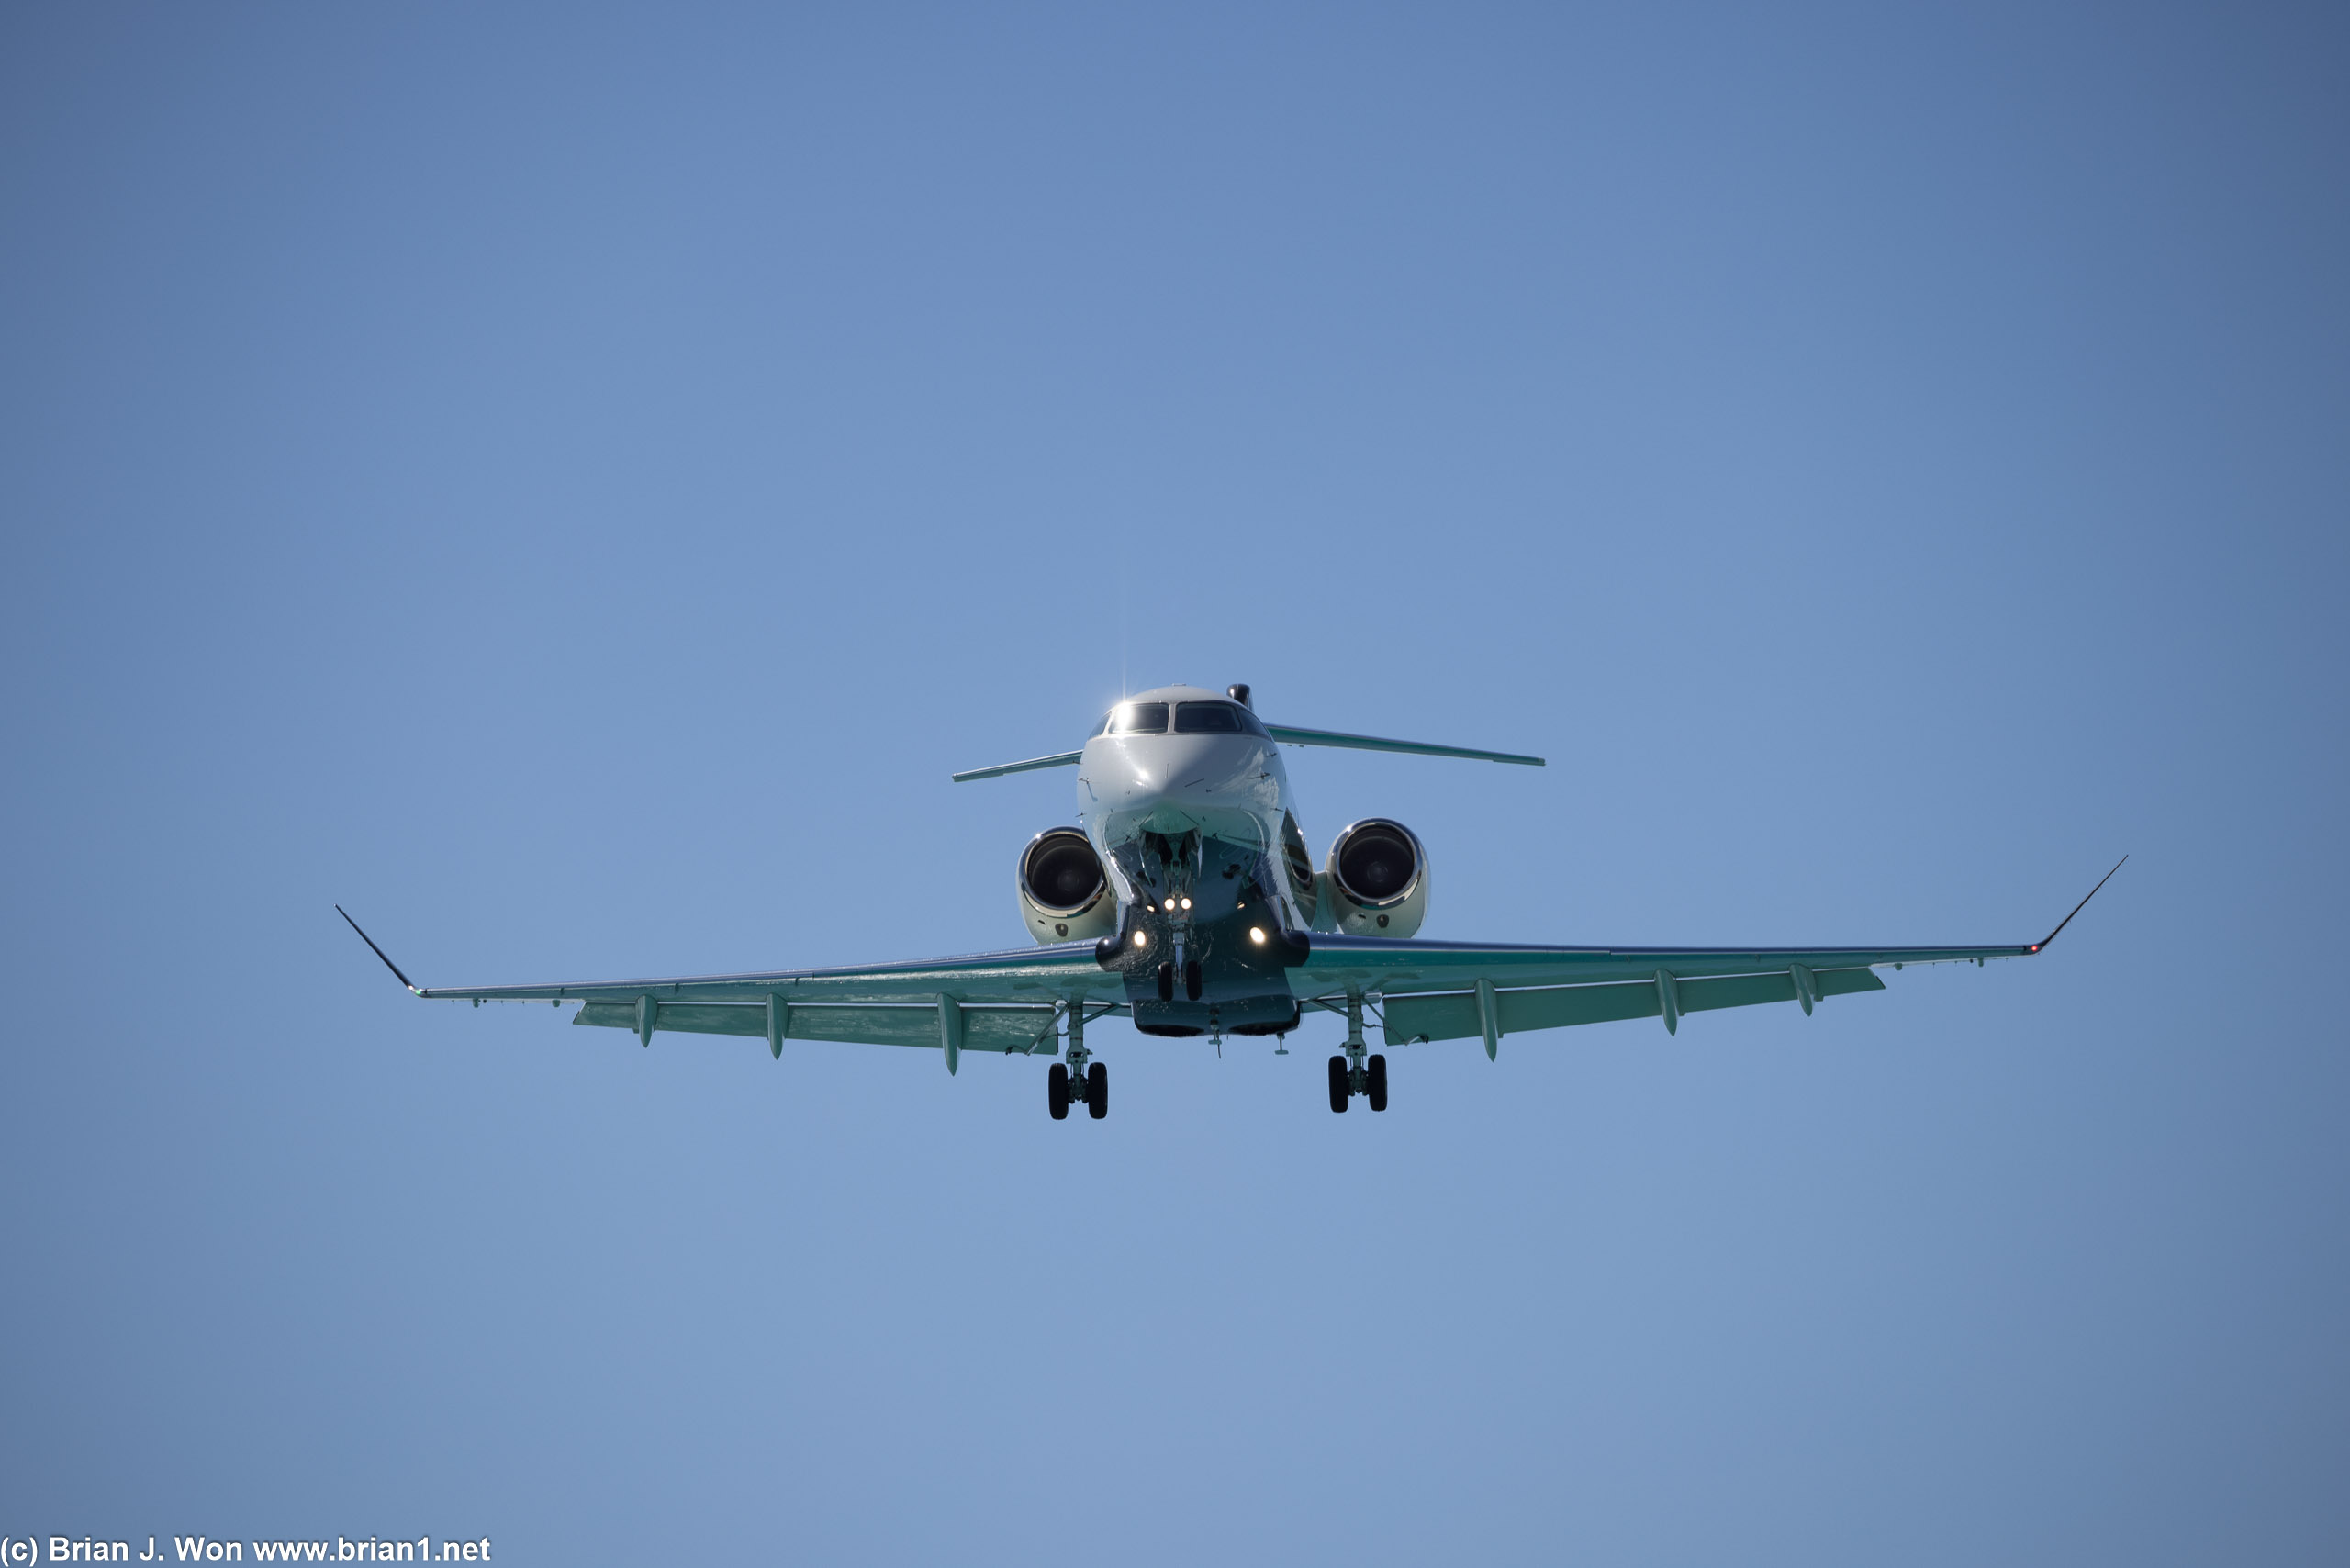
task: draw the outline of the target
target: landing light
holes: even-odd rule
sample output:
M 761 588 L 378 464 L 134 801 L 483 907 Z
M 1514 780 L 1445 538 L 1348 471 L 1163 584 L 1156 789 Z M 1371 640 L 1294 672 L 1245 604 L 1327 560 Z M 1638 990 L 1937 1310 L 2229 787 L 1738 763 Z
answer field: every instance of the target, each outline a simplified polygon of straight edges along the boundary
M 1138 930 L 1134 935 L 1134 945 L 1139 948 L 1147 946 L 1148 942 L 1147 933 Z
M 1249 930 L 1249 937 L 1253 944 L 1263 945 L 1267 939 L 1266 933 L 1261 927 L 1252 926 Z
M 1170 913 L 1176 909 L 1176 901 L 1170 898 L 1164 901 L 1164 910 Z
M 1181 907 L 1184 910 L 1189 911 L 1192 906 L 1192 901 L 1187 897 L 1181 900 Z

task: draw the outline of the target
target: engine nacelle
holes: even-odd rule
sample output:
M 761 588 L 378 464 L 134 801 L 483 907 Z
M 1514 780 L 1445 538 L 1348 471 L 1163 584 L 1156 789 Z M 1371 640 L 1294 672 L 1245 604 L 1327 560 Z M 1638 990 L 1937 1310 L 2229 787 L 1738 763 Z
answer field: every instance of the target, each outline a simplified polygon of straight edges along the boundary
M 1083 833 L 1073 827 L 1057 827 L 1035 835 L 1018 861 L 1016 882 L 1021 912 L 1034 938 L 1041 944 L 1098 939 L 1116 933 L 1117 903 L 1094 849 Z
M 1366 819 L 1346 827 L 1333 843 L 1321 879 L 1326 907 L 1337 929 L 1344 934 L 1402 938 L 1415 935 L 1426 916 L 1429 877 L 1427 854 L 1415 834 L 1399 823 L 1386 819 Z

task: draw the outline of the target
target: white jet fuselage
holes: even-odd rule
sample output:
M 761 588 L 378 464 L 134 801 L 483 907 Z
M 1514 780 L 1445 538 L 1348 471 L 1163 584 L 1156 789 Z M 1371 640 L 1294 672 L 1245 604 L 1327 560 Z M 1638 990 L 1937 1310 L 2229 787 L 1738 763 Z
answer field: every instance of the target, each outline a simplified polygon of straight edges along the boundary
M 1271 868 L 1281 852 L 1284 822 L 1292 821 L 1287 777 L 1278 745 L 1268 736 L 1248 734 L 1105 733 L 1091 737 L 1082 750 L 1076 784 L 1080 823 L 1113 881 L 1121 903 L 1159 903 L 1192 890 L 1197 871 L 1222 869 L 1176 862 L 1160 868 L 1150 852 L 1159 842 L 1179 849 L 1190 834 L 1221 848 L 1227 857 L 1241 855 Z M 1166 703 L 1173 712 L 1185 701 L 1229 705 L 1222 693 L 1172 686 L 1142 694 L 1128 704 Z M 1311 912 L 1298 910 L 1290 924 L 1304 925 Z M 1270 892 L 1284 892 L 1278 877 L 1267 876 Z
M 1306 929 L 1311 890 L 1292 886 L 1283 857 L 1285 832 L 1293 834 L 1285 770 L 1276 743 L 1249 717 L 1241 732 L 1184 734 L 1180 727 L 1187 703 L 1230 711 L 1232 700 L 1206 689 L 1175 686 L 1140 694 L 1120 706 L 1082 749 L 1077 783 L 1080 820 L 1121 905 L 1117 935 L 1105 943 L 1105 961 L 1125 971 L 1136 1003 L 1173 1003 L 1165 1024 L 1200 1026 L 1212 1008 L 1230 1016 L 1290 1014 L 1289 989 L 1279 960 L 1288 935 Z M 1155 714 L 1163 707 L 1166 722 L 1140 734 L 1123 727 L 1133 713 Z

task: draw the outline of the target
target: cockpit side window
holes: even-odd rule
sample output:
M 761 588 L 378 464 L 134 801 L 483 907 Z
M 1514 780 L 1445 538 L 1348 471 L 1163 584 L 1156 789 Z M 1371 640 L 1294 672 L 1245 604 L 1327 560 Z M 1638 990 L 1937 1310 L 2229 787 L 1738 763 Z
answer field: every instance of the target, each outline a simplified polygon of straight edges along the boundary
M 1315 875 L 1310 854 L 1292 813 L 1285 812 L 1282 826 L 1282 844 L 1287 869 L 1292 890 L 1302 903 L 1309 904 L 1313 902 Z
M 1179 734 L 1250 734 L 1265 735 L 1262 727 L 1247 710 L 1236 704 L 1221 702 L 1187 702 L 1177 706 L 1174 731 Z
M 1108 733 L 1113 734 L 1164 734 L 1168 729 L 1169 704 L 1162 702 L 1125 703 L 1112 711 L 1108 723 Z

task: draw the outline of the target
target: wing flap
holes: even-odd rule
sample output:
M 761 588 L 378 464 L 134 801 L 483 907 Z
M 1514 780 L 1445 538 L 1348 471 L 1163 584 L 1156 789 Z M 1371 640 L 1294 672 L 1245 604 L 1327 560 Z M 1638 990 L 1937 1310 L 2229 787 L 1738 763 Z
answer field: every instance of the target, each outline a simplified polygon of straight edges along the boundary
M 785 1038 L 941 1048 L 940 1014 L 935 1006 L 794 1004 L 787 1011 Z M 1058 1040 L 1052 1030 L 1056 1011 L 1049 1007 L 966 1007 L 961 1050 L 1058 1056 Z M 766 1007 L 698 1003 L 657 1002 L 655 1031 L 766 1036 Z M 574 1018 L 575 1025 L 634 1029 L 638 1026 L 635 1003 L 588 1002 Z
M 804 1003 L 931 1003 L 942 992 L 971 1003 L 1033 1004 L 1079 992 L 1122 995 L 1121 977 L 1100 969 L 1091 942 L 1070 942 L 1019 949 L 875 966 L 538 985 L 411 988 L 427 999 L 619 1002 L 632 1006 L 638 995 L 651 994 L 664 1004 L 696 1003 L 764 1005 L 767 994 L 781 994 L 796 1007 Z
M 1590 1024 L 1661 1016 L 1663 1008 L 1656 981 L 1496 991 L 1499 1033 L 1503 1035 Z M 1440 993 L 1389 997 L 1383 1005 L 1386 1044 L 1476 1037 L 1483 1033 L 1475 993 Z M 1676 989 L 1682 1013 L 1797 1000 L 1792 974 L 1776 973 L 1678 980 Z M 1817 971 L 1814 977 L 1819 997 L 1884 990 L 1884 983 L 1867 968 Z
M 1758 949 L 1537 947 L 1315 934 L 1306 963 L 1291 972 L 1293 991 L 1304 998 L 1325 995 L 1351 986 L 1389 995 L 1457 991 L 1481 979 L 1518 990 L 1617 983 L 1651 984 L 1658 969 L 1673 974 L 1686 984 L 1699 980 L 1785 971 L 1795 963 L 1821 972 L 1884 965 L 1945 963 L 2027 957 L 2039 949 L 2031 946 L 1882 949 L 1819 948 Z

